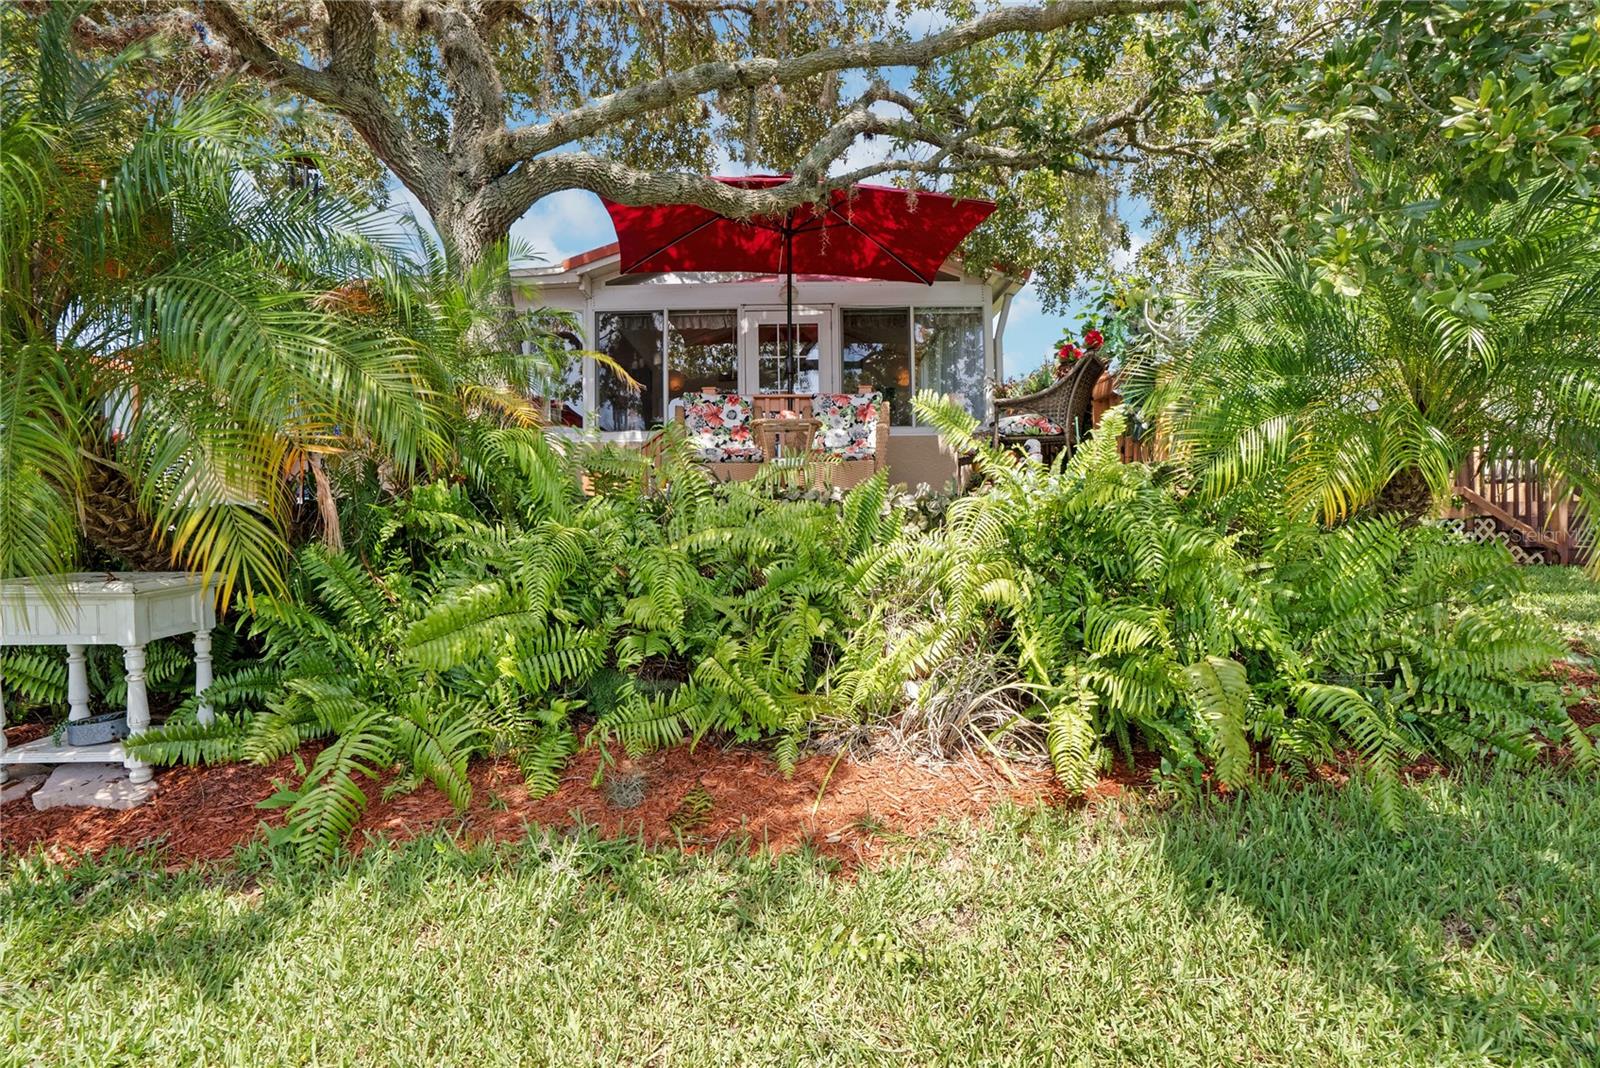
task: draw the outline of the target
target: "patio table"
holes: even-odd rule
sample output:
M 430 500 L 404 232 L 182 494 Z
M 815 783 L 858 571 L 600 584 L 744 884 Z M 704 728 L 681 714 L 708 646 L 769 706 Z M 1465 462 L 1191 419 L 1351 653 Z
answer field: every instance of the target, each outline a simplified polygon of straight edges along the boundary
M 801 455 L 810 452 L 814 436 L 821 424 L 818 419 L 807 417 L 774 417 L 755 420 L 755 429 L 765 454 L 771 459 Z
M 192 632 L 197 695 L 202 695 L 212 681 L 211 632 L 215 625 L 214 597 L 203 576 L 184 572 L 90 572 L 43 578 L 22 578 L 0 582 L 0 646 L 64 645 L 67 651 L 69 723 L 90 717 L 86 653 L 87 645 L 116 645 L 122 647 L 127 686 L 126 711 L 130 737 L 147 729 L 150 721 L 145 671 L 145 648 L 150 641 Z M 148 782 L 153 772 L 147 765 L 126 753 L 119 742 L 74 746 L 48 736 L 10 749 L 4 740 L 4 703 L 0 696 L 0 782 L 7 780 L 6 764 L 123 763 L 133 784 Z M 213 710 L 202 701 L 198 709 L 199 721 L 206 724 L 213 720 Z

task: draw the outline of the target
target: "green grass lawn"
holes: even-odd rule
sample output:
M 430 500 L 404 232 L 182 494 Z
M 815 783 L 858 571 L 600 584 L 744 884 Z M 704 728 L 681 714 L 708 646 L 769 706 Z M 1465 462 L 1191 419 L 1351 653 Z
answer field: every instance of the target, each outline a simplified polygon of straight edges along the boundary
M 0 875 L 0 1062 L 24 1064 L 363 1064 L 384 1065 L 707 1064 L 1572 1065 L 1600 1063 L 1600 813 L 1592 782 L 1541 773 L 1432 781 L 1407 791 L 1407 834 L 1387 835 L 1361 789 L 1268 790 L 1233 802 L 1162 812 L 1139 806 L 1004 814 L 995 829 L 949 828 L 883 868 L 840 879 L 808 856 L 692 858 L 574 834 L 468 851 L 434 838 L 309 873 L 255 850 L 234 867 L 166 872 L 156 863 L 87 863 L 75 871 L 14 860 Z
M 1521 599 L 1528 608 L 1549 618 L 1564 638 L 1582 642 L 1591 655 L 1600 654 L 1600 585 L 1581 567 L 1530 567 L 1522 569 L 1526 589 Z

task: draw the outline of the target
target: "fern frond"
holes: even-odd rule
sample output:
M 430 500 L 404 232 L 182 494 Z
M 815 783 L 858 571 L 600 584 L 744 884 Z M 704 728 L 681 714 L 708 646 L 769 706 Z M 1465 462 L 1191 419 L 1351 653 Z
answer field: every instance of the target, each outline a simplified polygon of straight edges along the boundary
M 1249 776 L 1251 755 L 1245 732 L 1245 723 L 1250 690 L 1244 666 L 1235 660 L 1212 656 L 1187 668 L 1202 718 L 1210 724 L 1216 743 L 1216 775 L 1221 782 L 1234 789 L 1242 786 Z
M 318 754 L 299 796 L 287 812 L 287 824 L 300 857 L 309 863 L 328 860 L 358 821 L 368 799 L 358 784 L 357 777 L 375 778 L 378 769 L 390 763 L 393 745 L 381 711 L 371 710 L 361 720 L 348 724 L 343 733 Z
M 240 743 L 248 728 L 248 719 L 235 717 L 222 712 L 208 725 L 189 719 L 168 722 L 145 731 L 123 742 L 124 751 L 147 763 L 157 765 L 221 764 L 234 761 L 240 758 Z
M 424 708 L 421 699 L 402 712 L 395 724 L 398 751 L 412 770 L 435 785 L 450 801 L 457 811 L 464 811 L 470 804 L 471 784 L 467 776 L 467 761 L 481 748 L 482 734 L 461 709 L 438 703 L 437 695 L 433 695 Z

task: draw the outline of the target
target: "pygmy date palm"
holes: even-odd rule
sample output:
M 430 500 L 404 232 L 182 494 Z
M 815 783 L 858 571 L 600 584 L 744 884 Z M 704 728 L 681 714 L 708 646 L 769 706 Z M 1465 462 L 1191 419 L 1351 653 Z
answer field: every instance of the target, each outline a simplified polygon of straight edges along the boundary
M 1440 209 L 1399 233 L 1386 267 L 1330 281 L 1327 267 L 1283 246 L 1259 251 L 1243 264 L 1218 274 L 1195 308 L 1194 328 L 1160 369 L 1153 401 L 1176 455 L 1188 461 L 1203 491 L 1218 494 L 1280 478 L 1291 506 L 1317 511 L 1330 523 L 1365 509 L 1419 518 L 1451 492 L 1454 473 L 1472 449 L 1482 449 L 1488 462 L 1513 457 L 1537 462 L 1549 483 L 1571 485 L 1592 508 L 1600 492 L 1600 205 L 1532 193 L 1489 212 Z
M 486 398 L 512 405 L 541 349 L 517 344 L 502 358 L 464 359 L 460 336 L 496 308 L 482 302 L 464 312 L 458 292 L 374 238 L 352 208 L 290 180 L 296 165 L 265 148 L 260 106 L 223 93 L 186 101 L 154 101 L 128 91 L 123 76 L 142 56 L 133 50 L 108 61 L 81 60 L 65 43 L 70 13 L 52 8 L 39 21 L 37 36 L 7 34 L 0 132 L 0 362 L 0 576 L 57 572 L 79 562 L 81 544 L 140 568 L 189 567 L 214 575 L 220 595 L 281 587 L 297 481 L 314 473 L 325 520 L 332 510 L 322 458 L 354 451 L 403 478 L 454 464 L 467 409 L 484 410 Z

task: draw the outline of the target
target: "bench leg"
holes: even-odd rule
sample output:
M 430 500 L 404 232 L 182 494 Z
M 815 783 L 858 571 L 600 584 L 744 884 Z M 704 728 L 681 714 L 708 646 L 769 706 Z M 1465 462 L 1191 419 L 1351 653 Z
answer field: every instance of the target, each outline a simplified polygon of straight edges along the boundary
M 127 719 L 130 738 L 149 729 L 149 712 L 145 670 L 145 647 L 141 645 L 124 646 L 127 693 Z M 129 780 L 136 784 L 147 782 L 152 778 L 153 773 L 150 767 L 132 756 L 127 756 L 123 762 L 130 773 Z
M 89 686 L 86 667 L 86 647 L 82 645 L 69 645 L 65 646 L 67 651 L 67 694 L 69 706 L 69 722 L 76 722 L 89 718 Z
M 203 695 L 213 681 L 211 648 L 212 638 L 209 630 L 201 630 L 194 633 L 195 693 L 199 696 Z M 214 714 L 211 704 L 202 699 L 197 706 L 197 721 L 203 725 L 208 725 L 214 721 Z

